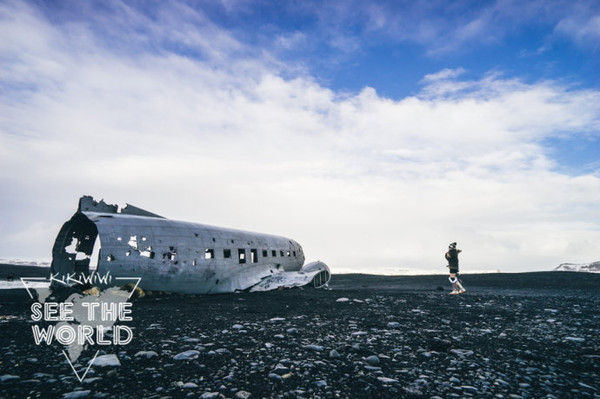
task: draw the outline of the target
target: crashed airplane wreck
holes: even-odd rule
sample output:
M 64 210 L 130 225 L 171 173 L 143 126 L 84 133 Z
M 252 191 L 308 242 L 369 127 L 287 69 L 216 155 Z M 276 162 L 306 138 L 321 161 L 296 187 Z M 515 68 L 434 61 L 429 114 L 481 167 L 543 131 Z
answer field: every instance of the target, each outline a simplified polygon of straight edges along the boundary
M 73 275 L 108 274 L 114 277 L 142 277 L 139 286 L 146 290 L 191 294 L 206 294 L 229 293 L 240 291 L 266 291 L 275 289 L 310 285 L 319 288 L 326 286 L 330 279 L 330 271 L 327 265 L 320 261 L 304 264 L 305 257 L 301 246 L 293 240 L 279 236 L 249 232 L 180 221 L 170 220 L 129 204 L 120 210 L 117 206 L 95 201 L 91 196 L 85 196 L 80 199 L 77 212 L 62 227 L 54 243 L 51 269 L 54 281 Z

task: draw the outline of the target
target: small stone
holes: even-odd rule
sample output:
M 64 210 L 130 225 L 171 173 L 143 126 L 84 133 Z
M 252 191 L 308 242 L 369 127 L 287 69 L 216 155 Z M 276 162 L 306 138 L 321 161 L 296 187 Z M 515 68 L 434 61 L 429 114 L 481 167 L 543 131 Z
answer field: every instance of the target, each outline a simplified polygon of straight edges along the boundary
M 392 383 L 396 383 L 400 382 L 398 380 L 386 377 L 377 377 L 377 378 L 380 382 L 388 384 Z
M 89 396 L 89 394 L 92 392 L 89 390 L 83 390 L 79 391 L 75 391 L 63 394 L 63 399 L 74 399 L 81 398 Z
M 156 352 L 152 351 L 139 351 L 133 356 L 136 357 L 144 357 L 148 359 L 152 358 L 153 357 L 157 357 L 158 355 Z
M 286 374 L 290 372 L 290 370 L 289 368 L 284 366 L 280 363 L 278 363 L 275 368 L 270 372 L 280 375 Z
M 332 359 L 341 359 L 342 356 L 334 349 L 332 349 L 329 354 L 329 357 Z
M 373 355 L 371 356 L 369 356 L 363 359 L 365 362 L 372 366 L 377 366 L 380 364 L 380 360 L 377 356 Z
M 450 352 L 455 354 L 462 358 L 463 357 L 470 356 L 474 354 L 474 352 L 470 350 L 460 349 L 451 349 Z
M 578 382 L 578 385 L 583 388 L 590 389 L 596 391 L 596 388 L 593 387 L 584 383 L 580 382 Z
M 178 354 L 173 357 L 174 360 L 193 360 L 199 357 L 199 351 L 195 350 L 187 350 L 189 351 L 185 351 Z
M 82 382 L 82 383 L 87 384 L 94 383 L 92 382 L 98 381 L 103 379 L 100 377 L 93 377 L 91 378 L 85 378 Z
M 187 382 L 180 387 L 186 389 L 191 389 L 198 388 L 198 385 L 192 382 Z
M 585 341 L 585 339 L 580 337 L 575 337 L 567 336 L 569 337 L 565 337 L 564 340 L 573 342 L 577 342 L 580 343 Z
M 117 367 L 121 366 L 120 362 L 115 354 L 110 354 L 106 355 L 103 355 L 99 356 L 94 359 L 93 366 L 102 367 Z
M 20 377 L 15 375 L 6 374 L 1 376 L 0 377 L 0 382 L 5 382 L 12 381 L 18 379 L 20 379 Z

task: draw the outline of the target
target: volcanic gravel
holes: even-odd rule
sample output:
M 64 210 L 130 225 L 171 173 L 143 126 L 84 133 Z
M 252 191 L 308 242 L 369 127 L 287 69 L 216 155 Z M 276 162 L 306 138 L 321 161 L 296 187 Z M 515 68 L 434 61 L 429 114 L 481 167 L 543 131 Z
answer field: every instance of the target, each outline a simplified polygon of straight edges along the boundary
M 133 341 L 125 346 L 104 346 L 99 355 L 116 355 L 120 365 L 113 365 L 115 356 L 105 356 L 107 367 L 93 366 L 80 384 L 57 345 L 36 347 L 31 334 L 30 302 L 25 290 L 1 290 L 0 295 L 0 398 L 80 398 L 84 397 L 161 398 L 175 397 L 226 398 L 296 397 L 345 398 L 600 398 L 600 276 L 586 273 L 552 272 L 464 276 L 466 294 L 450 295 L 446 276 L 388 277 L 361 275 L 333 275 L 330 290 L 294 289 L 262 293 L 246 293 L 212 296 L 187 296 L 171 295 L 149 296 L 133 301 Z M 77 370 L 84 370 L 95 351 L 88 350 L 78 359 Z

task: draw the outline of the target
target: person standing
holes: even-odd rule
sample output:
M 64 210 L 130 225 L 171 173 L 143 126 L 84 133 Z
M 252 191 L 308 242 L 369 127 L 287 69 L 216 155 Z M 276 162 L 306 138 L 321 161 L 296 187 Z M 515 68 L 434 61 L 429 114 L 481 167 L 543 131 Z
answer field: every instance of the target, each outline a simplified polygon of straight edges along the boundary
M 466 290 L 462 285 L 459 275 L 459 265 L 458 254 L 463 251 L 456 248 L 457 244 L 456 242 L 450 244 L 448 250 L 445 255 L 446 260 L 448 261 L 449 274 L 449 281 L 451 282 L 453 290 L 451 294 L 455 295 L 464 293 Z

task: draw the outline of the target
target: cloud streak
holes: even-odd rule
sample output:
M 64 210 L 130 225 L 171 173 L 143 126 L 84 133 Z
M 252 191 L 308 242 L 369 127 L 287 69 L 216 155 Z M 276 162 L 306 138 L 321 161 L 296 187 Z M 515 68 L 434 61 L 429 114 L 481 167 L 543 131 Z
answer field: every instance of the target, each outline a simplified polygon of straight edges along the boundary
M 565 261 L 595 261 L 600 249 L 600 210 L 600 176 L 598 171 L 578 176 L 561 174 L 543 141 L 566 134 L 596 134 L 600 129 L 600 92 L 575 89 L 550 81 L 527 83 L 492 73 L 475 80 L 461 80 L 464 69 L 447 69 L 424 77 L 420 93 L 396 101 L 384 98 L 368 86 L 358 93 L 340 93 L 324 87 L 306 73 L 287 76 L 294 69 L 267 52 L 242 43 L 231 32 L 218 27 L 201 12 L 163 5 L 153 18 L 114 1 L 120 12 L 113 17 L 95 16 L 91 21 L 75 19 L 57 25 L 36 9 L 16 3 L 3 4 L 1 31 L 13 33 L 1 47 L 3 96 L 0 103 L 0 183 L 8 189 L 0 193 L 3 242 L 0 246 L 2 257 L 41 257 L 49 254 L 54 237 L 49 233 L 72 214 L 78 196 L 90 193 L 110 201 L 129 202 L 168 217 L 286 235 L 304 244 L 306 255 L 329 262 L 334 270 L 370 271 L 415 268 L 445 271 L 442 255 L 449 241 L 460 241 L 465 267 L 509 271 L 546 269 Z M 187 15 L 183 23 L 176 16 L 183 12 Z

